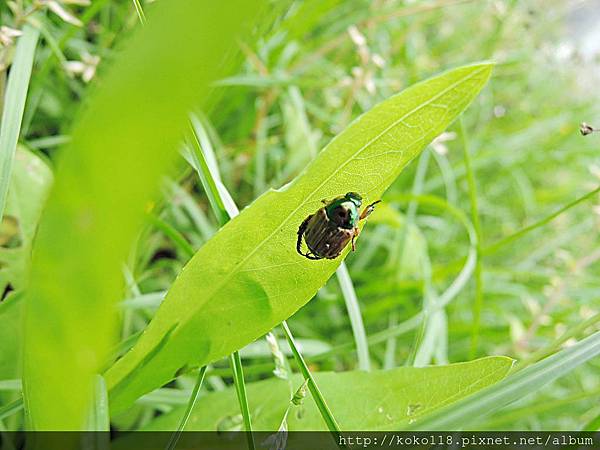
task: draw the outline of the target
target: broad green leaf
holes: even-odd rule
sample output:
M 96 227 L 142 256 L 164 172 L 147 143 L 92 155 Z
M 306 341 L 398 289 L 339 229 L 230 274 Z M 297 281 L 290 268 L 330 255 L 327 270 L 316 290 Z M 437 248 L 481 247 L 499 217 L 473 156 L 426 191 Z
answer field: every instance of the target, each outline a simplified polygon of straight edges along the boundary
M 600 355 L 600 332 L 596 332 L 578 343 L 551 356 L 508 377 L 499 383 L 484 390 L 450 407 L 445 408 L 426 420 L 417 424 L 416 428 L 422 430 L 439 430 L 464 429 L 481 418 L 498 410 L 509 404 L 535 392 L 545 385 L 560 377 L 564 376 L 582 364 Z
M 242 0 L 217 3 L 206 0 L 174 0 L 155 4 L 148 16 L 148 25 L 139 29 L 111 60 L 112 66 L 103 70 L 94 94 L 82 110 L 73 130 L 71 142 L 62 150 L 57 163 L 56 180 L 41 221 L 34 248 L 25 321 L 24 386 L 25 401 L 30 428 L 60 430 L 83 428 L 93 395 L 94 377 L 104 366 L 116 337 L 118 313 L 115 303 L 122 295 L 122 265 L 143 222 L 148 204 L 159 192 L 161 177 L 172 167 L 187 124 L 187 114 L 202 100 L 205 108 L 211 83 L 225 74 L 227 58 L 267 2 Z
M 396 430 L 416 421 L 442 406 L 452 403 L 504 378 L 512 366 L 513 360 L 505 357 L 489 357 L 469 362 L 420 368 L 402 367 L 385 371 L 332 373 L 324 372 L 314 374 L 317 382 L 332 409 L 336 412 L 336 418 L 343 430 Z M 290 399 L 290 390 L 287 380 L 273 379 L 247 384 L 254 430 L 277 430 Z M 223 391 L 207 395 L 199 399 L 188 422 L 187 430 L 212 430 L 223 429 L 228 419 L 240 413 L 233 388 Z M 314 403 L 305 398 L 300 416 L 293 414 L 288 417 L 289 430 L 326 430 L 325 425 Z M 180 419 L 182 409 L 178 408 L 172 412 L 157 419 L 146 428 L 152 430 L 173 430 Z M 296 374 L 292 382 L 295 391 L 302 383 L 302 378 Z
M 383 102 L 358 119 L 332 141 L 294 182 L 281 189 L 268 191 L 225 226 L 200 249 L 179 275 L 153 320 L 134 348 L 106 373 L 112 408 L 117 411 L 131 404 L 135 399 L 173 379 L 182 367 L 204 365 L 248 344 L 290 316 L 308 301 L 335 271 L 343 257 L 330 261 L 310 261 L 298 255 L 295 248 L 296 232 L 303 219 L 321 206 L 321 200 L 353 191 L 361 192 L 366 203 L 378 199 L 404 168 L 430 141 L 438 135 L 467 107 L 489 78 L 492 68 L 491 64 L 477 64 L 456 69 L 413 86 Z

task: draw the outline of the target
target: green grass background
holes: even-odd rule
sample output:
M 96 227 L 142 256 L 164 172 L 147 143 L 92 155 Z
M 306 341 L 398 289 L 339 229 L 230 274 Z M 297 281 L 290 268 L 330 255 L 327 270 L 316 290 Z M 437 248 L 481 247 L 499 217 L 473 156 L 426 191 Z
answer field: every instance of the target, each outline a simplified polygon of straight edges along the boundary
M 369 349 L 373 369 L 465 361 L 490 354 L 515 357 L 519 369 L 597 330 L 599 245 L 597 195 L 565 211 L 553 220 L 500 247 L 494 244 L 560 209 L 598 186 L 600 136 L 579 136 L 580 122 L 600 123 L 596 96 L 598 61 L 578 40 L 585 29 L 578 21 L 592 2 L 530 1 L 305 1 L 272 8 L 272 15 L 236 44 L 244 59 L 230 75 L 216 83 L 208 106 L 196 103 L 206 142 L 210 142 L 222 182 L 241 209 L 268 189 L 282 186 L 301 172 L 318 151 L 360 114 L 415 82 L 457 65 L 488 59 L 497 63 L 490 83 L 443 141 L 429 147 L 394 183 L 346 262 L 369 338 L 377 337 L 420 312 L 432 294 L 441 295 L 455 280 L 470 249 L 464 224 L 449 209 L 421 199 L 432 195 L 457 209 L 476 232 L 481 262 L 443 313 L 420 327 L 391 339 L 376 339 Z M 128 41 L 140 37 L 140 20 L 131 2 L 98 0 L 90 7 L 67 7 L 84 25 L 77 28 L 47 10 L 34 17 L 40 33 L 20 134 L 20 144 L 54 172 L 60 146 L 79 137 L 71 135 L 76 120 L 102 85 L 110 82 L 110 71 Z M 162 196 L 147 208 L 156 219 L 137 236 L 133 249 L 118 247 L 126 261 L 125 268 L 113 264 L 109 270 L 125 273 L 126 287 L 120 296 L 101 305 L 126 299 L 117 333 L 125 349 L 154 315 L 156 305 L 189 258 L 219 228 L 196 172 L 182 158 L 161 182 Z M 490 416 L 472 423 L 471 429 L 579 429 L 597 426 L 598 363 L 593 361 Z M 334 277 L 289 322 L 313 371 L 347 371 L 359 368 L 351 328 L 339 283 Z M 0 302 L 0 406 L 10 406 L 19 395 L 19 352 L 2 350 L 20 348 L 18 314 L 24 262 L 12 249 L 29 246 L 30 236 L 11 227 L 11 216 L 22 226 L 36 221 L 10 209 L 10 189 L 2 231 L 2 282 L 16 290 Z M 185 404 L 195 380 L 188 372 L 166 387 L 139 400 L 133 409 L 112 418 L 112 425 L 123 430 L 150 427 L 154 416 Z M 272 377 L 273 363 L 269 348 L 258 344 L 241 351 L 247 383 Z M 96 75 L 89 83 L 66 72 L 65 61 L 82 60 L 86 53 L 100 57 Z M 232 383 L 231 372 L 225 359 L 209 368 L 202 395 Z M 25 21 L 2 3 L 0 9 L 1 23 L 21 30 Z M 2 417 L 2 427 L 15 430 L 26 426 L 22 412 Z M 4 66 L 13 61 L 14 45 L 0 51 Z M 175 84 L 150 98 L 181 95 Z M 142 4 L 150 24 L 159 2 Z M 134 143 L 141 140 L 133 128 L 121 132 Z M 141 175 L 130 161 L 126 166 L 132 181 Z M 120 121 L 107 104 L 105 123 Z M 432 338 L 429 355 L 417 351 Z M 196 78 L 193 65 L 180 77 Z M 199 50 L 191 46 L 185 50 L 191 59 Z M 213 29 L 214 40 L 227 30 Z M 1 87 L 8 71 L 0 71 Z

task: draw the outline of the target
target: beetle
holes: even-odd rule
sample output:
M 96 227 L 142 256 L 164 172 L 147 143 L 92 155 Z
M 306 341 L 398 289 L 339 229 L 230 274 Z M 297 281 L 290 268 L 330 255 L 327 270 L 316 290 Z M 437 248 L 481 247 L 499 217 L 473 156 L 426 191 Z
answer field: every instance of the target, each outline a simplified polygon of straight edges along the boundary
M 355 192 L 348 192 L 343 196 L 337 197 L 330 201 L 322 200 L 324 206 L 304 220 L 297 231 L 297 242 L 296 249 L 299 254 L 311 260 L 334 259 L 339 256 L 348 243 L 351 242 L 353 252 L 355 249 L 355 240 L 360 232 L 358 225 L 359 221 L 365 219 L 373 212 L 375 205 L 382 200 L 378 200 L 368 205 L 359 216 L 359 210 L 362 204 L 362 196 Z M 302 250 L 303 239 L 309 249 L 305 254 Z

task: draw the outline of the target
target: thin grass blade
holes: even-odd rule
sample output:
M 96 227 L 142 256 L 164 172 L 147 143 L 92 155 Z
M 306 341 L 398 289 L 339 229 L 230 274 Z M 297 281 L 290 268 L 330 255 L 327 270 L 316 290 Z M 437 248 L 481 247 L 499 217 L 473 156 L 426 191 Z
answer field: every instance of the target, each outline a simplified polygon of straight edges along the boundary
M 252 425 L 249 405 L 248 402 L 242 364 L 239 352 L 236 351 L 230 355 L 230 358 L 237 395 L 244 423 L 244 428 L 246 432 L 247 441 L 249 450 L 254 450 L 256 448 L 252 431 Z
M 370 371 L 370 359 L 367 339 L 357 296 L 349 273 L 346 265 L 342 262 L 336 272 L 350 320 L 357 351 L 358 359 L 358 365 L 361 370 Z
M 295 359 L 305 380 L 308 382 L 308 387 L 315 402 L 326 424 L 336 443 L 340 443 L 341 432 L 340 427 L 334 417 L 329 407 L 326 402 L 324 397 L 314 379 L 303 357 L 299 351 L 287 323 L 283 320 L 282 327 L 293 353 Z
M 18 40 L 12 65 L 6 88 L 0 128 L 0 222 L 3 217 L 14 157 L 21 128 L 31 73 L 39 34 L 38 30 L 29 25 L 24 25 L 23 34 Z
M 192 392 L 189 398 L 186 409 L 184 413 L 177 429 L 172 435 L 167 445 L 166 450 L 174 450 L 181 435 L 190 417 L 192 411 L 199 397 L 200 390 L 201 388 L 206 374 L 207 366 L 203 366 L 199 371 L 197 379 Z

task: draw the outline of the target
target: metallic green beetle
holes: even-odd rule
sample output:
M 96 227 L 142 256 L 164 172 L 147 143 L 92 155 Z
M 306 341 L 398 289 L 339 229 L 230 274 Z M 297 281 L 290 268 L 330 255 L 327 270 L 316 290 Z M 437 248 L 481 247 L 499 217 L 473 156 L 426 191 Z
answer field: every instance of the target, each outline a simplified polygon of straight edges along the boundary
M 354 192 L 349 192 L 343 196 L 338 197 L 330 201 L 322 200 L 325 205 L 316 212 L 305 219 L 300 226 L 297 233 L 297 252 L 310 260 L 333 259 L 339 256 L 350 240 L 355 251 L 355 240 L 360 232 L 358 225 L 359 221 L 367 218 L 373 211 L 375 206 L 380 200 L 374 202 L 366 207 L 359 216 L 359 209 L 362 204 L 362 197 Z M 303 238 L 309 251 L 305 253 L 301 250 Z

